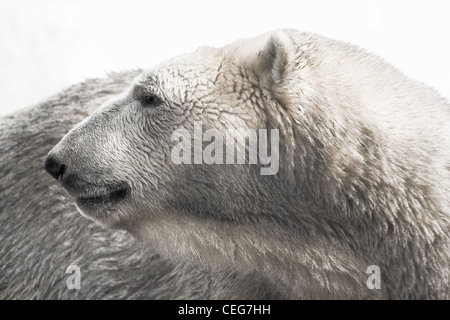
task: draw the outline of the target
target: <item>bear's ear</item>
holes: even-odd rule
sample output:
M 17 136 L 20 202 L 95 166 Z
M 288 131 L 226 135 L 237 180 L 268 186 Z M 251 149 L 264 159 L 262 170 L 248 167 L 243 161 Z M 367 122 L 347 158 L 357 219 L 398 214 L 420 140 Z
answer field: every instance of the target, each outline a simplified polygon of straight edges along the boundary
M 278 33 L 270 36 L 262 50 L 258 54 L 257 62 L 256 66 L 258 75 L 268 86 L 275 87 L 281 86 L 289 75 L 289 73 L 291 62 L 295 54 L 293 45 L 289 37 L 283 33 Z

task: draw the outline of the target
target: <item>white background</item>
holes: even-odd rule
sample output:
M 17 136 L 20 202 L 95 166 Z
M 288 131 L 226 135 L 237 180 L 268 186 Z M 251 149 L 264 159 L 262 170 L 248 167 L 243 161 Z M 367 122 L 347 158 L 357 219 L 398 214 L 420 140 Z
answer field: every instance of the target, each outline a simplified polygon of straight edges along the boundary
M 199 46 L 222 46 L 238 38 L 254 36 L 273 29 L 289 27 L 318 33 L 357 44 L 381 56 L 410 76 L 434 87 L 450 98 L 450 0 L 389 0 L 373 1 L 365 0 L 263 1 L 236 0 L 208 1 L 179 1 L 161 0 L 157 1 L 55 0 L 0 0 L 0 116 L 39 101 L 73 83 L 89 77 L 103 76 L 109 71 L 117 71 L 139 67 L 144 69 L 178 54 L 195 50 Z

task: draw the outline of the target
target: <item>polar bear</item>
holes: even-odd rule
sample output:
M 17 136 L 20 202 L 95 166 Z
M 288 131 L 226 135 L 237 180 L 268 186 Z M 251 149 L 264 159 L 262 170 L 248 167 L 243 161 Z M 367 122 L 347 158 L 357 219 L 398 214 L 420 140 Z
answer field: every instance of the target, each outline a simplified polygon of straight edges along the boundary
M 449 298 L 450 139 L 449 102 L 432 89 L 405 76 L 383 60 L 357 47 L 320 36 L 288 29 L 275 31 L 255 38 L 240 40 L 222 48 L 201 48 L 193 53 L 174 58 L 140 74 L 123 93 L 110 100 L 72 130 L 54 147 L 45 160 L 46 169 L 74 199 L 81 214 L 109 228 L 125 230 L 170 259 L 180 259 L 218 270 L 229 267 L 238 272 L 253 272 L 282 285 L 290 298 L 381 298 L 400 299 Z M 378 270 L 378 283 L 372 287 L 366 270 Z M 251 146 L 252 137 L 267 142 L 272 137 L 268 132 L 277 132 L 275 141 Z M 271 161 L 277 168 L 269 175 L 260 170 Z M 238 149 L 249 151 L 244 162 L 236 161 Z M 228 148 L 222 142 L 239 138 L 241 142 Z M 271 159 L 257 158 L 264 146 Z M 208 150 L 215 161 L 201 161 Z
M 191 264 L 187 261 L 170 261 L 159 255 L 150 247 L 139 244 L 131 235 L 123 231 L 105 229 L 79 215 L 71 197 L 42 169 L 42 159 L 69 130 L 103 103 L 127 88 L 132 79 L 142 72 L 137 70 L 109 74 L 106 78 L 90 79 L 66 89 L 37 105 L 11 115 L 0 118 L 0 171 L 2 175 L 0 182 L 0 299 L 180 299 L 279 299 L 288 298 L 280 286 L 263 278 L 255 272 L 241 273 L 231 270 L 213 270 L 198 264 Z M 76 282 L 74 267 L 79 267 L 79 286 L 70 286 Z

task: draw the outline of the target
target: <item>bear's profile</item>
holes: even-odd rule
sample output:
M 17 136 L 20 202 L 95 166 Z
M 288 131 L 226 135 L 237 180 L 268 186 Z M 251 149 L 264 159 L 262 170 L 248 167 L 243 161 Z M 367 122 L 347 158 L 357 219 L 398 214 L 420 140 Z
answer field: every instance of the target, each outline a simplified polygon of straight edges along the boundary
M 281 30 L 252 39 L 241 40 L 223 48 L 201 48 L 194 53 L 175 58 L 137 76 L 124 92 L 106 103 L 67 134 L 48 155 L 45 162 L 47 171 L 58 180 L 75 201 L 83 215 L 107 227 L 126 230 L 165 257 L 200 265 L 213 270 L 232 269 L 239 273 L 253 272 L 283 287 L 287 296 L 293 298 L 386 298 L 399 299 L 422 298 L 449 298 L 450 138 L 449 103 L 432 89 L 408 78 L 379 58 L 353 46 L 316 35 L 290 30 Z M 246 164 L 228 163 L 219 157 L 235 151 L 222 147 L 215 135 L 214 163 L 197 161 L 199 147 L 204 153 L 209 144 L 204 139 L 182 153 L 186 161 L 174 161 L 173 150 L 190 138 L 199 138 L 195 130 L 220 132 L 223 137 L 237 138 L 247 132 L 279 133 L 277 142 L 268 145 L 278 169 L 270 175 L 261 174 L 262 161 L 251 162 L 250 141 Z M 370 288 L 366 271 L 371 266 L 377 266 L 381 272 L 379 289 Z
M 138 244 L 132 237 L 124 232 L 108 230 L 96 225 L 79 215 L 72 200 L 42 168 L 42 160 L 57 142 L 78 122 L 87 116 L 100 105 L 126 88 L 139 71 L 132 71 L 112 74 L 103 79 L 91 79 L 71 87 L 50 98 L 41 104 L 0 119 L 0 171 L 2 175 L 0 182 L 0 299 L 201 299 L 278 299 L 287 297 L 277 284 L 272 284 L 255 273 L 238 273 L 230 269 L 218 271 L 180 261 L 168 261 L 149 248 Z M 69 289 L 67 282 L 73 273 L 66 273 L 69 266 L 80 267 L 81 280 L 79 289 Z

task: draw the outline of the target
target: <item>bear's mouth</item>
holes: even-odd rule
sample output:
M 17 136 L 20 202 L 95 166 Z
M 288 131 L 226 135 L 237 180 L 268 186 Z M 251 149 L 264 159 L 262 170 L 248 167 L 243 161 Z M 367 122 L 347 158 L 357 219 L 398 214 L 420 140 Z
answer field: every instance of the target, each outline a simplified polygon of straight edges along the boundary
M 121 201 L 127 196 L 128 192 L 128 188 L 122 187 L 111 192 L 107 194 L 102 195 L 98 195 L 87 197 L 76 197 L 76 203 L 80 209 L 84 210 L 88 210 L 90 211 L 101 208 L 110 207 L 116 204 Z

